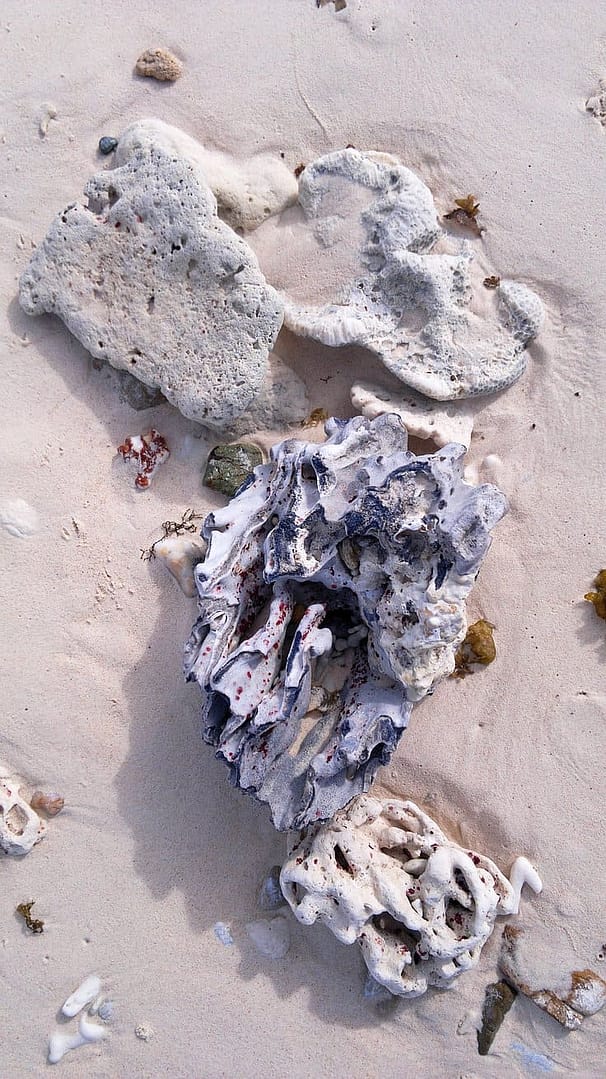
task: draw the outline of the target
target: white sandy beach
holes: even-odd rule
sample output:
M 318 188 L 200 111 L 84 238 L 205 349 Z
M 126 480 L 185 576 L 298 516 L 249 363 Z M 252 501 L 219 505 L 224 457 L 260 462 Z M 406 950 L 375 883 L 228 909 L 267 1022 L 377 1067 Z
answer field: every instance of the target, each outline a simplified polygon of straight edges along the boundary
M 301 926 L 288 911 L 291 949 L 277 961 L 259 954 L 244 927 L 262 915 L 256 901 L 263 874 L 285 856 L 285 837 L 273 829 L 267 809 L 228 784 L 227 770 L 199 736 L 200 692 L 182 681 L 182 650 L 196 611 L 161 565 L 139 558 L 165 521 L 225 503 L 200 482 L 208 450 L 220 440 L 166 404 L 138 413 L 122 398 L 116 372 L 100 368 L 55 317 L 29 318 L 17 304 L 18 279 L 57 211 L 80 196 L 89 176 L 112 163 L 96 153 L 100 135 L 118 135 L 133 121 L 152 115 L 239 159 L 265 150 L 294 167 L 347 144 L 394 153 L 430 187 L 440 214 L 469 191 L 480 201 L 484 234 L 473 242 L 485 271 L 525 282 L 543 298 L 547 318 L 522 378 L 478 413 L 468 459 L 481 479 L 497 483 L 511 502 L 468 604 L 470 621 L 483 616 L 494 624 L 498 658 L 490 667 L 463 680 L 448 679 L 417 707 L 390 764 L 380 771 L 374 790 L 422 804 L 455 839 L 488 855 L 506 872 L 517 855 L 528 856 L 544 880 L 540 897 L 524 891 L 519 922 L 528 930 L 537 967 L 555 974 L 589 967 L 606 978 L 603 817 L 606 800 L 606 626 L 582 597 L 606 561 L 605 515 L 606 277 L 604 273 L 606 129 L 584 107 L 606 70 L 606 14 L 595 0 L 564 2 L 349 0 L 343 12 L 308 0 L 213 0 L 93 5 L 6 0 L 0 18 L 0 55 L 4 77 L 0 119 L 3 467 L 0 482 L 0 513 L 24 516 L 15 499 L 30 506 L 28 536 L 0 527 L 3 572 L 2 759 L 32 787 L 61 791 L 67 805 L 32 852 L 22 859 L 1 855 L 0 953 L 1 1001 L 0 1079 L 47 1075 L 47 1043 L 63 1000 L 92 971 L 116 1006 L 106 1039 L 68 1054 L 55 1069 L 78 1079 L 285 1079 L 380 1079 L 467 1079 L 554 1074 L 598 1079 L 605 1074 L 606 1016 L 603 1011 L 570 1033 L 520 995 L 487 1057 L 478 1056 L 474 1024 L 488 982 L 496 981 L 499 923 L 477 966 L 451 988 L 380 1009 L 362 997 L 364 969 L 357 947 L 343 947 L 326 928 Z M 276 351 L 307 383 L 311 407 L 351 417 L 350 384 L 378 374 L 380 363 L 359 349 L 334 350 L 282 330 Z M 172 453 L 147 492 L 134 490 L 132 470 L 115 454 L 119 443 L 154 426 L 167 438 Z M 183 60 L 183 76 L 171 85 L 133 76 L 134 60 L 149 45 L 166 45 Z M 13 911 L 30 898 L 46 929 L 31 935 Z M 212 927 L 229 924 L 234 945 L 222 945 Z M 49 105 L 56 113 L 43 136 L 38 125 Z M 135 1035 L 138 1024 L 152 1028 L 148 1041 Z

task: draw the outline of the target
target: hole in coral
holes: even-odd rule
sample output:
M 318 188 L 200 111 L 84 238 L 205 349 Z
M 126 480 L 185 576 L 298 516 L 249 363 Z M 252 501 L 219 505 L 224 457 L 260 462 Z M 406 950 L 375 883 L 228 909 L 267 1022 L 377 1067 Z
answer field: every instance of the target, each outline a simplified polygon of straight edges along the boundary
M 334 848 L 335 859 L 338 866 L 352 876 L 354 875 L 353 870 L 340 846 L 337 844 Z

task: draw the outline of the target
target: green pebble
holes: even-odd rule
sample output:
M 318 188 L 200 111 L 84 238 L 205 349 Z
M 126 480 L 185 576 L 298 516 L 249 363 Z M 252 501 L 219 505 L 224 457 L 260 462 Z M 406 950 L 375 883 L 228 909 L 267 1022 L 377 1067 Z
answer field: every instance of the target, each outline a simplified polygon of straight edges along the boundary
M 263 462 L 262 451 L 255 445 L 244 443 L 237 444 L 222 444 L 214 447 L 209 454 L 202 482 L 207 486 L 231 498 L 251 475 L 255 467 Z

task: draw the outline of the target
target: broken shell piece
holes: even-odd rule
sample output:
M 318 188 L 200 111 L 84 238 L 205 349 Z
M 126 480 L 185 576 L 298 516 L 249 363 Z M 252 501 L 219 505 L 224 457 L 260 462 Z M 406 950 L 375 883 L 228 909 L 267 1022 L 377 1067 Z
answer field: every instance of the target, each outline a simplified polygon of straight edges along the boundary
M 310 826 L 292 846 L 281 873 L 281 888 L 296 917 L 305 924 L 323 921 L 342 943 L 359 942 L 370 975 L 396 996 L 421 996 L 429 986 L 448 986 L 455 977 L 478 964 L 482 948 L 492 933 L 496 916 L 512 914 L 518 901 L 513 886 L 488 857 L 466 850 L 446 837 L 434 820 L 410 801 L 381 800 L 362 794 L 326 823 Z
M 119 446 L 117 452 L 122 455 L 125 461 L 134 460 L 137 464 L 137 472 L 134 485 L 142 490 L 149 486 L 158 467 L 167 460 L 170 454 L 166 440 L 155 429 L 151 429 L 147 434 L 139 436 L 128 436 L 123 444 Z
M 80 1018 L 78 1032 L 71 1035 L 58 1030 L 49 1038 L 48 1062 L 52 1064 L 58 1063 L 66 1053 L 83 1045 L 100 1041 L 108 1035 L 107 1029 L 91 1021 L 87 1014 L 83 1014 Z
M 183 69 L 181 61 L 170 52 L 163 48 L 146 49 L 136 61 L 135 72 L 140 76 L 153 78 L 159 81 L 175 81 L 181 76 Z
M 42 814 L 48 817 L 55 817 L 64 807 L 64 798 L 59 794 L 55 792 L 46 793 L 39 790 L 35 790 L 30 799 L 30 805 L 37 813 Z
M 506 510 L 505 499 L 494 486 L 469 487 L 462 481 L 463 446 L 450 445 L 437 453 L 417 457 L 407 450 L 406 430 L 395 414 L 374 419 L 328 420 L 325 444 L 288 440 L 271 449 L 271 463 L 257 467 L 253 478 L 226 507 L 208 515 L 201 533 L 210 546 L 195 570 L 200 612 L 185 651 L 185 677 L 198 682 L 204 694 L 203 735 L 230 767 L 234 783 L 270 805 L 275 826 L 283 831 L 327 818 L 370 784 L 377 768 L 388 760 L 408 720 L 412 705 L 453 669 L 456 648 L 466 633 L 465 602 L 490 543 L 490 531 Z
M 486 989 L 482 1012 L 481 1028 L 477 1032 L 478 1051 L 479 1055 L 487 1055 L 498 1031 L 518 992 L 503 980 L 487 985 Z
M 5 853 L 19 856 L 27 854 L 45 835 L 47 827 L 45 821 L 41 819 L 32 807 L 19 795 L 20 781 L 7 775 L 5 771 L 0 770 L 0 847 Z
M 203 539 L 188 535 L 171 535 L 155 542 L 153 549 L 155 556 L 159 557 L 176 580 L 184 594 L 190 598 L 196 596 L 196 586 L 194 578 L 194 568 L 204 557 L 207 545 Z
M 85 1007 L 96 999 L 100 992 L 101 988 L 101 983 L 99 977 L 93 974 L 87 977 L 66 1000 L 61 1009 L 62 1013 L 67 1017 L 73 1017 Z
M 509 925 L 504 928 L 499 959 L 499 966 L 507 981 L 555 1019 L 568 1030 L 579 1029 L 584 1017 L 593 1015 L 606 1004 L 606 981 L 590 969 L 576 970 L 558 979 L 558 983 L 552 987 L 541 987 L 537 985 L 527 958 L 520 952 L 520 942 L 525 935 L 520 928 Z
M 259 952 L 263 955 L 273 959 L 283 958 L 288 952 L 290 945 L 290 929 L 287 919 L 281 914 L 269 920 L 259 920 L 246 924 L 246 932 Z
M 263 462 L 263 454 L 259 447 L 249 443 L 216 445 L 209 454 L 203 478 L 203 483 L 210 488 L 219 492 L 230 498 L 234 496 L 238 490 L 252 475 L 255 467 Z
M 387 413 L 393 413 L 399 416 L 410 435 L 422 439 L 432 440 L 439 448 L 449 443 L 457 443 L 469 448 L 473 427 L 473 413 L 468 405 L 462 402 L 451 405 L 438 403 L 412 391 L 396 396 L 378 386 L 362 382 L 353 385 L 351 389 L 351 399 L 353 407 L 357 409 L 366 417 L 371 418 Z
M 347 149 L 330 153 L 307 165 L 299 179 L 299 202 L 309 225 L 326 246 L 346 211 L 345 181 L 350 204 L 356 208 L 347 236 L 361 235 L 358 274 L 323 306 L 305 305 L 286 298 L 284 323 L 296 334 L 312 337 L 330 346 L 359 345 L 373 351 L 393 374 L 417 392 L 442 401 L 490 393 L 508 386 L 521 376 L 526 366 L 526 345 L 539 333 L 544 315 L 540 299 L 524 285 L 502 280 L 491 301 L 483 291 L 476 310 L 471 303 L 474 285 L 471 270 L 473 254 L 471 243 L 444 237 L 430 191 L 420 179 L 391 155 Z M 365 208 L 360 212 L 360 200 L 365 190 L 370 194 Z M 465 222 L 476 226 L 475 219 L 459 208 Z
M 280 878 L 281 866 L 275 864 L 263 881 L 260 889 L 258 903 L 259 907 L 263 910 L 272 910 L 277 909 L 285 905 L 286 901 L 281 891 L 280 884 Z

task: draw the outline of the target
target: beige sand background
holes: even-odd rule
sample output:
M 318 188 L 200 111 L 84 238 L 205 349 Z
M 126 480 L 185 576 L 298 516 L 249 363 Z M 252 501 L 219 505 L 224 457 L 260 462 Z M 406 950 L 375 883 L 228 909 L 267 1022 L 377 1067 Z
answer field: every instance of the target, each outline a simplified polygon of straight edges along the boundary
M 243 927 L 256 916 L 258 880 L 284 849 L 264 809 L 228 786 L 226 770 L 198 738 L 199 692 L 181 683 L 181 650 L 195 611 L 161 567 L 138 558 L 164 521 L 191 507 L 202 513 L 214 503 L 199 478 L 208 447 L 216 441 L 166 405 L 142 415 L 121 400 L 115 374 L 100 370 L 57 320 L 23 316 L 15 300 L 18 276 L 53 216 L 100 166 L 96 140 L 150 114 L 178 125 L 208 145 L 242 156 L 261 149 L 283 154 L 291 167 L 346 143 L 395 152 L 429 184 L 442 211 L 468 191 L 479 197 L 486 231 L 478 248 L 496 273 L 521 279 L 538 290 L 550 318 L 521 382 L 484 408 L 469 455 L 480 471 L 488 453 L 503 463 L 488 470 L 510 496 L 512 512 L 499 527 L 470 608 L 495 623 L 499 658 L 484 674 L 444 684 L 418 708 L 381 785 L 420 801 L 459 836 L 507 868 L 517 853 L 531 857 L 545 879 L 543 896 L 523 898 L 522 921 L 530 929 L 537 963 L 603 969 L 596 958 L 604 941 L 606 699 L 604 691 L 605 627 L 581 598 L 606 558 L 604 487 L 605 200 L 606 131 L 583 108 L 606 68 L 606 14 L 596 1 L 576 2 L 350 0 L 341 14 L 308 0 L 41 2 L 5 0 L 0 15 L 1 112 L 2 464 L 0 500 L 23 498 L 38 512 L 39 528 L 27 539 L 0 530 L 3 623 L 3 757 L 35 784 L 63 792 L 67 804 L 41 844 L 23 861 L 3 857 L 0 866 L 0 1078 L 47 1075 L 46 1043 L 62 1001 L 83 976 L 95 970 L 117 1004 L 109 1041 L 71 1053 L 56 1069 L 68 1076 L 195 1079 L 464 1078 L 553 1074 L 606 1075 L 604 1014 L 570 1035 L 524 1000 L 518 999 L 488 1058 L 479 1058 L 468 1015 L 480 1009 L 485 984 L 494 979 L 499 929 L 475 969 L 447 993 L 434 992 L 385 1013 L 361 999 L 362 959 L 321 928 L 306 929 L 292 920 L 290 952 L 278 962 L 259 956 Z M 370 371 L 369 359 L 298 342 L 284 333 L 279 351 L 308 381 L 312 402 L 346 413 L 351 372 Z M 173 453 L 147 493 L 137 493 L 115 447 L 152 424 L 167 436 Z M 133 78 L 134 59 L 153 43 L 172 47 L 184 60 L 185 74 L 174 86 Z M 43 936 L 28 935 L 13 910 L 31 897 L 46 925 Z M 224 948 L 212 930 L 218 919 L 230 923 L 236 944 Z M 46 102 L 58 111 L 44 138 L 38 131 Z M 139 1022 L 154 1028 L 148 1043 L 135 1038 Z

